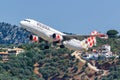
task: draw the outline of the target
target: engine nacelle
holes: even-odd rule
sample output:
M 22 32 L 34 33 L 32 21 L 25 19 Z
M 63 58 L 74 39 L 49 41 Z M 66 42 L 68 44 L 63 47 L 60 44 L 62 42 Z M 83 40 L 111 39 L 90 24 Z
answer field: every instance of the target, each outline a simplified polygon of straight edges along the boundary
M 31 41 L 35 42 L 39 42 L 39 37 L 35 35 L 30 35 L 30 37 L 29 37 Z
M 59 42 L 63 40 L 63 36 L 62 36 L 59 34 L 54 33 L 52 36 L 54 42 L 57 41 L 55 42 Z

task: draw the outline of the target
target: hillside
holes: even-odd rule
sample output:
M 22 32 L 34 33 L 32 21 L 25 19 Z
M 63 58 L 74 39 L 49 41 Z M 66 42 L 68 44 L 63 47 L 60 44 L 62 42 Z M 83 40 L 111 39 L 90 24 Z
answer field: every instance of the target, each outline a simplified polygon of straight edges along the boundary
M 29 44 L 24 44 L 19 46 L 20 48 L 24 48 L 25 50 L 25 52 L 18 55 L 19 56 L 11 55 L 9 57 L 9 61 L 2 63 L 4 62 L 0 62 L 0 79 L 5 80 L 26 80 L 71 80 L 69 79 L 76 80 L 94 80 L 94 79 L 98 80 L 103 79 L 103 80 L 114 79 L 119 79 L 119 77 L 120 59 L 110 58 L 112 59 L 107 60 L 89 61 L 93 66 L 93 64 L 96 65 L 99 69 L 104 70 L 106 70 L 106 72 L 105 73 L 103 71 L 97 72 L 89 68 L 87 64 L 84 64 L 73 56 L 70 54 L 74 52 L 65 48 L 63 49 L 58 49 L 50 47 L 50 49 L 47 49 L 45 50 L 41 47 L 45 45 L 44 43 L 39 44 L 33 43 Z M 107 71 L 108 70 L 110 70 L 110 72 Z M 107 77 L 103 77 L 105 76 L 109 76 Z M 115 76 L 116 74 L 117 76 L 117 77 Z M 103 72 L 104 74 L 103 76 Z
M 1 22 L 0 25 L 0 44 L 15 44 L 28 43 L 29 41 L 29 39 L 27 37 L 29 34 L 30 33 L 25 31 L 19 27 L 18 26 L 9 24 L 10 23 Z
M 88 65 L 84 64 L 74 57 L 71 56 L 72 51 L 70 51 L 67 49 L 61 49 L 51 48 L 47 50 L 40 50 L 42 49 L 42 45 L 45 45 L 41 43 L 40 45 L 36 44 L 30 44 L 18 46 L 21 48 L 24 48 L 26 51 L 17 56 L 17 57 L 13 55 L 9 56 L 9 61 L 5 62 L 4 63 L 0 62 L 0 79 L 5 80 L 24 80 L 64 80 L 75 79 L 73 80 L 80 79 L 84 79 L 84 80 L 89 78 L 93 79 L 97 76 L 100 76 L 101 74 L 90 70 L 87 66 Z M 36 66 L 34 65 L 37 64 Z
M 18 55 L 19 56 L 11 55 L 9 56 L 9 60 L 6 62 L 2 62 L 1 57 L 0 58 L 0 79 L 3 80 L 71 80 L 69 79 L 74 80 L 107 80 L 120 79 L 120 73 L 119 75 L 120 67 L 120 58 L 116 59 L 114 57 L 110 59 L 94 61 L 86 61 L 93 65 L 97 66 L 97 68 L 101 69 L 101 71 L 99 72 L 95 72 L 95 71 L 90 69 L 87 64 L 85 64 L 80 61 L 70 54 L 74 52 L 64 48 L 65 49 L 61 49 L 54 47 L 50 47 L 50 49 L 43 49 L 43 46 L 46 44 L 43 42 L 39 43 L 29 43 L 29 38 L 27 37 L 30 33 L 25 31 L 21 29 L 17 26 L 2 22 L 1 24 L 0 22 L 0 44 L 5 44 L 3 45 L 12 44 L 17 44 L 19 48 L 21 48 L 25 49 L 25 52 Z M 97 40 L 97 46 L 93 47 L 95 48 L 99 48 L 98 47 L 104 44 L 110 44 L 113 52 L 118 54 L 119 56 L 120 50 L 120 39 L 118 38 L 109 38 L 108 40 L 98 39 Z M 103 70 L 106 70 L 105 75 L 103 75 Z M 78 37 L 78 39 L 82 39 L 80 38 Z

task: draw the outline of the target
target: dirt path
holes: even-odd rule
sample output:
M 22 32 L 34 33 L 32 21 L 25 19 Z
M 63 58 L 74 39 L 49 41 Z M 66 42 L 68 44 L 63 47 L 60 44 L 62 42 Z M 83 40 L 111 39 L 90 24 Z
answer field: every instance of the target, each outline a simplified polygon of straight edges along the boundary
M 78 59 L 83 63 L 85 64 L 86 62 L 86 60 L 83 60 L 81 57 L 80 52 L 76 51 L 72 53 L 71 56 L 74 56 Z M 93 70 L 97 72 L 101 70 L 99 69 L 95 66 L 94 66 L 89 63 L 87 63 L 88 67 Z
M 34 73 L 38 75 L 40 77 L 42 77 L 42 75 L 43 74 L 39 73 L 39 64 L 37 62 L 33 65 L 34 67 Z

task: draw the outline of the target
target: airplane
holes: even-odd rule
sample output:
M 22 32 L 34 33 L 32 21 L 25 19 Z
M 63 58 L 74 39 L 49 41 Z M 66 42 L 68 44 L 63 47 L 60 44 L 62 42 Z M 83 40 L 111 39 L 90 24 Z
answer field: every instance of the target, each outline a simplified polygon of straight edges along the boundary
M 60 48 L 64 48 L 65 47 L 72 50 L 74 50 L 76 51 L 72 53 L 71 56 L 75 56 L 78 59 L 83 63 L 85 64 L 87 62 L 81 58 L 80 51 L 84 51 L 85 49 L 87 52 L 88 48 L 94 47 L 92 46 L 96 45 L 96 37 L 102 38 L 104 39 L 108 39 L 108 36 L 105 34 L 98 33 L 97 31 L 90 32 L 92 33 L 89 35 L 68 35 L 52 28 L 44 24 L 39 22 L 32 19 L 26 19 L 21 21 L 20 20 L 20 24 L 22 28 L 34 34 L 35 35 L 31 35 L 29 36 L 30 40 L 34 41 L 35 42 L 41 42 L 39 41 L 43 40 L 47 43 L 50 42 L 48 43 L 52 43 L 56 45 L 56 44 L 60 44 Z M 101 70 L 99 69 L 98 68 L 94 66 L 89 63 L 87 63 L 88 67 L 91 69 L 92 69 L 97 72 Z M 75 38 L 75 37 L 79 37 L 78 36 L 82 37 L 86 36 L 84 37 L 89 37 L 81 41 Z M 47 45 L 46 44 L 45 49 L 47 49 L 50 47 Z M 73 38 L 70 38 L 71 37 Z
M 92 35 L 68 35 L 64 33 L 50 27 L 42 23 L 32 19 L 26 19 L 21 21 L 20 20 L 20 24 L 22 28 L 34 34 L 35 35 L 31 35 L 29 36 L 30 40 L 34 41 L 35 42 L 40 42 L 41 40 L 45 40 L 47 44 L 48 43 L 52 43 L 56 45 L 56 44 L 60 44 L 60 48 L 62 48 L 66 47 L 70 49 L 77 50 L 81 50 L 85 49 L 83 50 L 88 50 L 88 48 L 89 48 L 96 44 L 96 37 L 98 37 L 106 39 L 109 37 L 105 34 L 101 34 L 96 31 L 94 31 L 90 34 Z M 76 37 L 78 36 L 87 36 L 88 38 L 81 41 L 77 39 L 73 38 L 73 39 L 69 37 Z M 50 47 L 47 45 L 46 44 L 45 49 L 47 49 Z

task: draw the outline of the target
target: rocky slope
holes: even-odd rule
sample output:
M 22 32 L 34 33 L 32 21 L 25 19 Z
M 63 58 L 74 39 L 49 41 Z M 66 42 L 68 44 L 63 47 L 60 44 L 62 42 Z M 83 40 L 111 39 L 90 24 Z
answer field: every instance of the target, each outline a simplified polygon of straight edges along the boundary
M 19 27 L 15 25 L 13 25 L 3 22 L 1 22 L 0 25 L 0 44 L 18 44 L 25 43 L 29 42 L 29 39 L 27 37 L 29 34 L 29 32 L 25 31 Z

